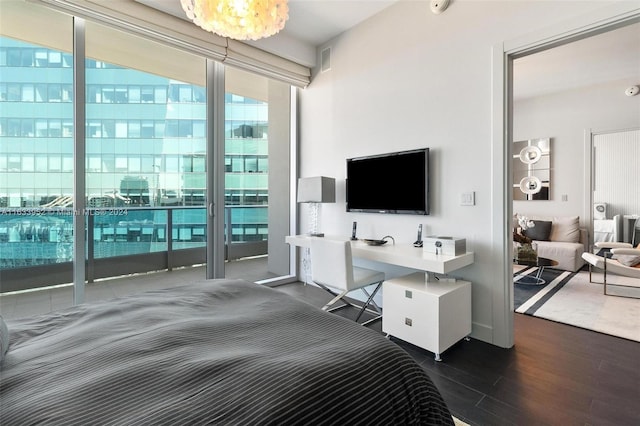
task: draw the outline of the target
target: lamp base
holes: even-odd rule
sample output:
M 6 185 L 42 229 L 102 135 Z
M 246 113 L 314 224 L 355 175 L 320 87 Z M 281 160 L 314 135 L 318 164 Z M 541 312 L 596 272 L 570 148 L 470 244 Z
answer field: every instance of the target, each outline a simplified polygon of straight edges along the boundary
M 325 234 L 323 233 L 313 232 L 311 232 L 307 234 L 308 236 L 315 237 L 324 237 Z

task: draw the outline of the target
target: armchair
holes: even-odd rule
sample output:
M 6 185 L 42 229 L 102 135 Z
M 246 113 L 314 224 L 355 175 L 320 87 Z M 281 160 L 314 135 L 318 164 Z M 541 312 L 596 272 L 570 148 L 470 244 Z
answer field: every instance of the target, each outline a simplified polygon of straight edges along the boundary
M 630 243 L 608 242 L 595 243 L 596 248 L 602 249 L 602 256 L 586 252 L 582 254 L 582 258 L 589 263 L 589 281 L 593 283 L 592 274 L 592 267 L 603 269 L 603 282 L 605 295 L 611 295 L 607 290 L 607 273 L 611 273 L 632 278 L 640 279 L 640 249 L 634 248 Z M 633 288 L 638 291 L 638 296 L 622 296 L 627 297 L 640 298 L 640 284 L 637 286 L 619 284 L 615 284 L 616 286 Z M 631 259 L 637 258 L 638 262 L 625 262 L 620 256 L 627 256 Z M 615 260 L 613 256 L 619 257 Z

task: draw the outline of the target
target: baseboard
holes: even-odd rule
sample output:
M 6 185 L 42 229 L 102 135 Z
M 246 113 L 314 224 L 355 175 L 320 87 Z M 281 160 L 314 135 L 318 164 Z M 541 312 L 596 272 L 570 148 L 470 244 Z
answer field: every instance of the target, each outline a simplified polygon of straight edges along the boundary
M 485 324 L 480 324 L 472 321 L 472 332 L 470 337 L 493 345 L 493 327 Z

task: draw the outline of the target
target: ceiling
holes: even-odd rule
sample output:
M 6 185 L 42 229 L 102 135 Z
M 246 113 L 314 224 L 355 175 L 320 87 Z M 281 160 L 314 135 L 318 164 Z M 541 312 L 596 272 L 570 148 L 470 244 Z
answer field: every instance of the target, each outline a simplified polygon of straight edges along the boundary
M 519 99 L 600 84 L 610 81 L 626 81 L 634 85 L 640 84 L 640 23 L 631 25 L 521 58 L 514 61 L 514 98 Z M 272 38 L 249 43 L 255 46 L 286 57 L 282 52 L 292 48 L 292 39 L 312 50 L 388 7 L 399 0 L 289 0 L 289 18 L 284 29 Z M 134 0 L 146 5 L 186 20 L 179 0 Z M 621 93 L 627 88 L 622 86 Z
M 514 60 L 514 99 L 520 99 L 616 81 L 631 85 L 640 85 L 640 22 L 576 41 L 541 52 Z M 626 86 L 619 89 L 621 94 L 625 92 Z
M 333 38 L 379 12 L 399 0 L 289 0 L 289 18 L 281 33 L 306 43 L 314 47 L 318 46 Z M 186 20 L 186 17 L 179 0 L 135 0 L 141 3 Z

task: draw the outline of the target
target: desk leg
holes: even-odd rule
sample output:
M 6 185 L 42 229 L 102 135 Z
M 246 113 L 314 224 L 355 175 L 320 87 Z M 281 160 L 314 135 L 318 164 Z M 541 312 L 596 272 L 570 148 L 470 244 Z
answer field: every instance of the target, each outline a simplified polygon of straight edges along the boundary
M 311 267 L 310 248 L 306 247 L 302 249 L 302 268 L 303 280 L 305 285 L 309 283 L 310 279 L 311 271 Z

